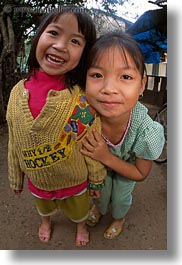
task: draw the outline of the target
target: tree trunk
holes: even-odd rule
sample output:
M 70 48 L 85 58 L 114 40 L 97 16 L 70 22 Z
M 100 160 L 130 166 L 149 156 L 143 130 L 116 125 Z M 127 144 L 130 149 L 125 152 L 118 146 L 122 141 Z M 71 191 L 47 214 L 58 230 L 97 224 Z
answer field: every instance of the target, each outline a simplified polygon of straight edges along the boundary
M 1 12 L 0 17 L 0 124 L 4 123 L 5 122 L 5 118 L 6 108 L 9 97 L 10 92 L 17 80 L 16 67 L 15 53 L 14 46 L 14 35 L 12 23 L 10 16 Z
M 2 92 L 2 84 L 1 83 L 3 82 L 0 82 L 0 125 L 4 123 L 5 123 L 5 113 L 4 102 Z

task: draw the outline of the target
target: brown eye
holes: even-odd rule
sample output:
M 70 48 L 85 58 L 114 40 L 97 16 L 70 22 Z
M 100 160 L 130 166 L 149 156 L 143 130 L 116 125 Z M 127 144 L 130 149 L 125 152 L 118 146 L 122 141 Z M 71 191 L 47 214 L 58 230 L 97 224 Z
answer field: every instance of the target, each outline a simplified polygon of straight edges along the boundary
M 102 75 L 98 73 L 95 73 L 91 74 L 91 77 L 96 78 L 101 78 L 102 76 Z
M 78 40 L 74 39 L 72 39 L 72 43 L 79 45 L 80 45 L 80 42 Z
M 123 75 L 121 78 L 121 79 L 130 80 L 132 79 L 132 77 L 128 75 Z
M 58 35 L 56 31 L 49 31 L 50 34 L 54 36 L 57 36 Z

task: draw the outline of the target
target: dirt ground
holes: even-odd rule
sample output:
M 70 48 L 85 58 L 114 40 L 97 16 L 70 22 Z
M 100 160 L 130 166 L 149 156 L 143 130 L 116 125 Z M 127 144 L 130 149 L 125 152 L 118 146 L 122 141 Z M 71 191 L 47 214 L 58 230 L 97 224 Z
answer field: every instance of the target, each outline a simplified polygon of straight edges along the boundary
M 80 249 L 87 250 L 167 250 L 167 164 L 158 164 L 154 162 L 151 173 L 145 181 L 137 183 L 133 195 L 133 204 L 127 216 L 123 232 L 117 239 L 111 240 L 104 240 L 103 233 L 111 221 L 111 217 L 110 212 L 105 216 L 101 218 L 100 224 L 93 228 L 89 228 L 90 236 L 90 243 Z M 51 241 L 46 244 L 40 242 L 38 238 L 38 227 L 40 223 L 40 219 L 34 206 L 33 200 L 25 184 L 24 190 L 21 196 L 16 196 L 9 188 L 7 176 L 7 140 L 8 142 L 7 126 L 0 126 L 0 152 L 1 156 L 0 163 L 0 226 L 0 250 L 81 250 L 75 246 L 75 237 L 76 225 L 70 221 L 59 211 L 53 218 L 53 231 Z

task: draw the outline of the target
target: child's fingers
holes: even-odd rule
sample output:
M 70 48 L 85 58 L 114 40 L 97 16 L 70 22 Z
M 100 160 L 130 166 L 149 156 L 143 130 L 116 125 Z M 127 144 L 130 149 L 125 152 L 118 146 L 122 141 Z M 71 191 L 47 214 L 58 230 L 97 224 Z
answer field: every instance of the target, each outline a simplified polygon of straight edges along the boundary
M 87 141 L 89 140 L 85 139 L 82 141 L 82 145 L 84 148 L 85 149 L 88 151 L 92 152 L 94 150 L 94 146 L 89 142 Z
M 95 139 L 96 142 L 98 143 L 104 141 L 100 133 L 98 133 L 98 132 L 94 127 L 93 131 L 93 135 Z
M 97 141 L 93 135 L 87 134 L 84 140 L 85 141 L 91 146 L 95 147 L 97 145 Z

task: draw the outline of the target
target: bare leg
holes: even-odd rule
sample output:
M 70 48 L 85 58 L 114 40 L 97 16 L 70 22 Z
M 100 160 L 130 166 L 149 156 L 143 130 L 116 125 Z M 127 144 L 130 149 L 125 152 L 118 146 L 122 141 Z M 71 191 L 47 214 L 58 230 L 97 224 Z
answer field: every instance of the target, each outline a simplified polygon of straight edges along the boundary
M 41 219 L 42 217 L 42 222 L 39 228 L 39 237 L 40 241 L 46 243 L 50 240 L 51 232 L 51 223 L 50 216 L 42 216 Z
M 113 226 L 118 227 L 122 225 L 124 218 L 119 218 L 121 219 L 113 219 L 112 224 Z
M 85 246 L 89 241 L 89 232 L 87 231 L 87 227 L 85 221 L 78 223 L 77 226 L 76 244 L 76 246 Z

